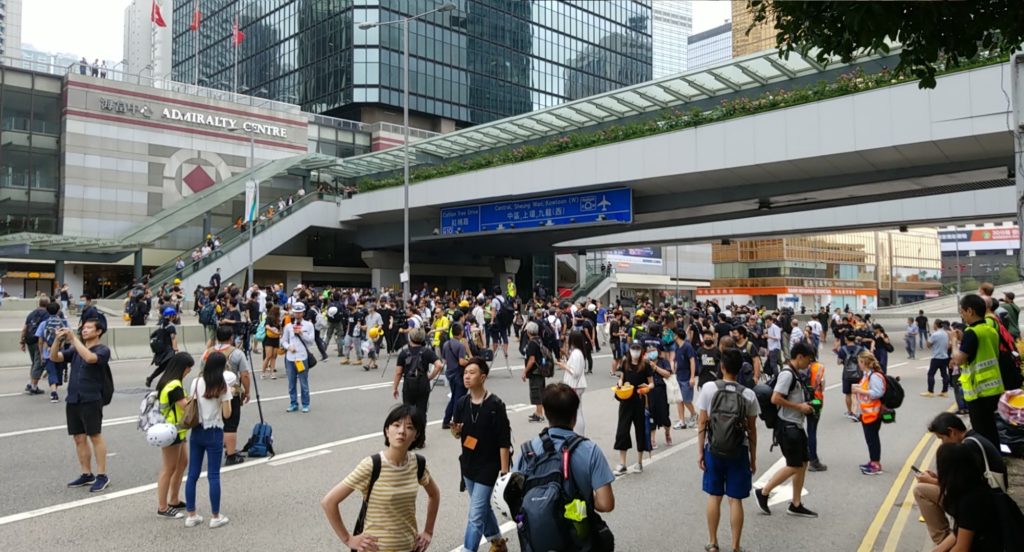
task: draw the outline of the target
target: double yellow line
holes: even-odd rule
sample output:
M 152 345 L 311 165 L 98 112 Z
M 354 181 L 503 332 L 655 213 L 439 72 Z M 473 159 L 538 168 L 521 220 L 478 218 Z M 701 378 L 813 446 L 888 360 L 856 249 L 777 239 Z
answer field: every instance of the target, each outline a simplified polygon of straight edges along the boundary
M 900 470 L 874 519 L 868 529 L 859 547 L 857 552 L 875 552 L 876 544 L 882 529 L 893 510 L 898 511 L 886 538 L 882 552 L 895 552 L 914 504 L 913 491 L 917 484 L 916 480 L 912 479 L 901 502 L 896 502 L 897 497 L 911 474 L 911 468 L 915 463 L 930 440 L 934 441 L 918 467 L 925 470 L 931 463 L 941 442 L 933 437 L 930 433 L 926 433 L 917 444 Z M 949 411 L 953 410 L 952 406 Z

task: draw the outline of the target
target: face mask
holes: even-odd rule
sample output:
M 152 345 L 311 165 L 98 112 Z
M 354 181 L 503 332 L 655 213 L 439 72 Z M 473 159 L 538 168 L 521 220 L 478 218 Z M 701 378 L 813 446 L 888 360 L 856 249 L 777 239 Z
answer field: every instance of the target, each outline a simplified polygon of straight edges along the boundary
M 636 361 L 640 359 L 641 354 L 639 350 L 630 350 L 630 355 L 633 361 Z
M 86 304 L 86 302 L 84 301 L 79 301 L 78 305 L 80 309 L 81 308 L 85 308 L 84 307 Z
M 647 353 L 647 358 L 652 361 L 657 360 L 658 356 L 658 352 L 656 351 L 652 351 Z
M 713 340 L 705 340 L 703 341 L 704 345 L 709 346 L 713 345 Z

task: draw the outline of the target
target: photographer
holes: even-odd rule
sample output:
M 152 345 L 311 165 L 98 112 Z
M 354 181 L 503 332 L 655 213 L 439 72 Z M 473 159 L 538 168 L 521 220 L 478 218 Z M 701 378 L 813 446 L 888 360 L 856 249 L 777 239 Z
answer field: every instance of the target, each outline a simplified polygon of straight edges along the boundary
M 231 415 L 224 419 L 224 430 L 225 465 L 229 466 L 241 463 L 245 460 L 237 451 L 237 431 L 240 421 L 241 407 L 249 402 L 252 370 L 244 351 L 231 345 L 234 335 L 232 327 L 223 326 L 217 329 L 216 338 L 218 342 L 204 353 L 204 362 L 211 352 L 221 352 L 227 359 L 226 370 L 232 372 L 236 377 L 231 387 Z M 250 326 L 247 322 L 238 327 L 243 339 L 248 339 Z
M 100 492 L 110 484 L 106 472 L 106 445 L 101 433 L 104 403 L 109 401 L 104 392 L 106 376 L 109 372 L 110 349 L 99 342 L 107 327 L 98 320 L 92 318 L 84 320 L 81 326 L 81 339 L 69 328 L 59 329 L 49 353 L 50 360 L 56 363 L 69 362 L 70 366 L 66 410 L 68 432 L 73 438 L 82 473 L 78 478 L 68 483 L 68 487 L 90 486 L 90 492 Z M 95 457 L 97 472 L 94 476 L 90 464 Z M 112 393 L 112 388 L 107 388 L 108 392 Z
M 303 320 L 303 315 L 306 309 L 304 304 L 300 302 L 293 302 L 292 307 L 293 321 L 284 327 L 280 343 L 282 348 L 286 350 L 285 362 L 290 402 L 287 412 L 296 412 L 299 408 L 296 390 L 296 382 L 301 386 L 302 412 L 308 414 L 310 400 L 308 378 L 308 369 L 309 345 L 315 345 L 313 324 Z

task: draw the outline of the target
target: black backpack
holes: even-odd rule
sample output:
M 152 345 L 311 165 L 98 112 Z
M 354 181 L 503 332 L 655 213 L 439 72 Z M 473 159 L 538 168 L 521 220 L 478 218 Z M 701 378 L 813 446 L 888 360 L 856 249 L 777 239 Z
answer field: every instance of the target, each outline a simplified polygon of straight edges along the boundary
M 409 347 L 408 354 L 404 360 L 403 369 L 403 376 L 407 379 L 418 379 L 427 375 L 427 371 L 424 369 L 422 357 L 424 346 L 417 347 Z
M 159 357 L 163 355 L 171 348 L 171 343 L 170 334 L 166 327 L 159 327 L 151 334 L 150 341 L 150 347 L 155 356 Z
M 40 308 L 36 308 L 28 318 L 27 325 L 28 327 L 25 336 L 25 344 L 33 344 L 38 342 L 36 335 L 39 325 L 49 316 L 47 310 Z
M 535 369 L 538 375 L 549 378 L 554 376 L 554 367 L 555 361 L 553 353 L 542 341 L 536 342 L 539 348 L 540 356 L 536 361 L 537 365 Z
M 862 376 L 858 363 L 858 355 L 865 350 L 862 346 L 856 345 L 851 348 L 845 344 L 843 347 L 847 354 L 844 360 L 843 365 L 842 377 L 845 382 L 852 384 L 856 384 L 861 380 Z
M 505 327 L 509 327 L 515 317 L 516 311 L 512 305 L 510 300 L 500 296 L 497 297 L 500 304 L 500 307 L 496 316 L 498 322 Z
M 540 435 L 542 450 L 535 451 L 530 440 L 522 445 L 522 492 L 517 496 L 509 496 L 519 489 L 506 490 L 506 500 L 516 521 L 521 551 L 526 552 L 577 551 L 610 552 L 614 549 L 614 536 L 594 509 L 592 496 L 580 496 L 573 482 L 572 470 L 564 468 L 571 466 L 570 458 L 573 452 L 586 438 L 574 434 L 568 438 L 557 449 L 546 428 Z M 586 504 L 586 515 L 583 521 L 574 521 L 566 518 L 566 506 L 580 499 Z
M 890 375 L 885 375 L 885 389 L 881 400 L 884 407 L 891 410 L 895 410 L 901 406 L 905 397 L 905 392 L 898 378 Z
M 747 388 L 753 388 L 757 383 L 754 378 L 753 358 L 752 343 L 748 340 L 745 347 L 739 349 L 743 362 L 737 378 L 738 383 Z
M 216 312 L 216 304 L 212 301 L 203 306 L 199 314 L 199 321 L 202 326 L 213 326 L 217 325 Z
M 746 388 L 738 383 L 716 380 L 717 391 L 712 399 L 708 413 L 709 443 L 710 451 L 717 456 L 724 458 L 733 458 L 740 452 L 747 434 L 747 404 L 742 394 Z
M 804 392 L 805 401 L 809 402 L 813 397 L 813 392 L 804 379 L 795 370 L 787 366 L 774 375 L 771 379 L 768 384 L 758 384 L 753 389 L 758 400 L 760 412 L 760 417 L 768 429 L 775 429 L 778 424 L 779 416 L 779 407 L 771 402 L 771 398 L 782 372 L 790 371 L 794 376 L 792 384 L 786 395 L 792 392 L 793 386 L 800 384 L 803 388 Z

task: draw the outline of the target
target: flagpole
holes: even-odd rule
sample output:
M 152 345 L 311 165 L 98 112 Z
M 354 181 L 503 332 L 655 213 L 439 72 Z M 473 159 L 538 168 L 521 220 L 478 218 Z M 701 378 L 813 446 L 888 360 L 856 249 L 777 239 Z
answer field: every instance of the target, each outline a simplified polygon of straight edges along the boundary
M 238 76 L 237 72 L 238 68 L 238 50 L 240 45 L 237 39 L 237 34 L 239 31 L 239 24 L 238 15 L 236 12 L 234 26 L 231 39 L 234 49 L 234 63 L 233 78 L 232 99 L 237 102 L 237 97 L 238 89 L 237 84 Z
M 194 79 L 194 84 L 196 88 L 196 92 L 198 95 L 198 84 L 200 69 L 200 58 L 199 60 L 200 53 L 199 42 L 200 36 L 198 27 L 193 30 L 195 33 L 195 61 L 196 65 Z M 198 13 L 198 0 L 194 0 L 193 23 L 195 22 L 195 14 Z

